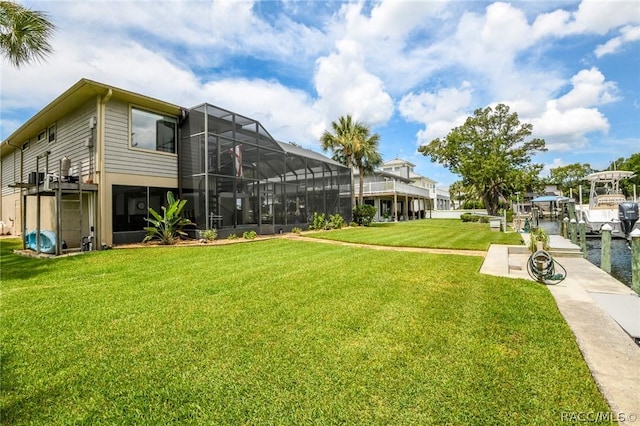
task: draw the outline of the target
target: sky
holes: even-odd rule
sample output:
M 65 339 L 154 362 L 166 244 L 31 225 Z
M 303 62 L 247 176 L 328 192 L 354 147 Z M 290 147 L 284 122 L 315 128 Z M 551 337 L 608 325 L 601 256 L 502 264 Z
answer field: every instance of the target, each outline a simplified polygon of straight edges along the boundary
M 384 159 L 402 158 L 416 164 L 415 171 L 446 186 L 460 178 L 418 152 L 419 146 L 446 135 L 479 108 L 506 103 L 522 122 L 533 124 L 533 137 L 543 138 L 549 151 L 534 155 L 532 161 L 545 165 L 544 174 L 551 168 L 576 163 L 589 163 L 595 170 L 605 169 L 612 160 L 640 152 L 640 1 L 523 1 L 509 2 L 459 1 L 247 1 L 161 0 L 147 1 L 65 0 L 19 1 L 23 6 L 45 12 L 58 29 L 51 41 L 54 52 L 46 61 L 15 68 L 3 59 L 0 78 L 0 140 L 6 139 L 19 126 L 83 77 L 189 108 L 207 102 L 260 121 L 274 138 L 321 152 L 319 137 L 338 117 L 349 114 L 380 135 L 380 150 Z

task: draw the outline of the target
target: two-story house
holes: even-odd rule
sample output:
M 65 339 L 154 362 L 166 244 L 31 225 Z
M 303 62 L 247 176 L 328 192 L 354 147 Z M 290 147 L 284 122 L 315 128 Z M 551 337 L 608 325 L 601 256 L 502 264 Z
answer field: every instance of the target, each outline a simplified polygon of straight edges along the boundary
M 415 165 L 408 161 L 396 158 L 382 164 L 381 168 L 364 178 L 364 203 L 372 205 L 377 209 L 375 221 L 391 220 L 395 221 L 429 217 L 430 210 L 441 210 L 450 208 L 449 196 L 448 191 L 440 189 L 436 187 L 437 182 L 414 172 Z M 356 185 L 356 195 L 359 187 Z
M 220 235 L 246 230 L 254 230 L 261 234 L 283 232 L 297 226 L 304 229 L 315 212 L 330 214 L 340 213 L 347 221 L 351 220 L 350 201 L 350 176 L 348 168 L 316 152 L 275 140 L 258 121 L 206 103 L 192 108 L 187 108 L 101 83 L 82 79 L 28 120 L 0 144 L 0 219 L 7 230 L 16 235 L 48 230 L 55 235 L 56 253 L 74 249 L 96 249 L 122 243 L 142 241 L 150 207 L 160 212 L 168 190 L 187 200 L 184 212 L 195 224 L 197 231 L 217 227 Z

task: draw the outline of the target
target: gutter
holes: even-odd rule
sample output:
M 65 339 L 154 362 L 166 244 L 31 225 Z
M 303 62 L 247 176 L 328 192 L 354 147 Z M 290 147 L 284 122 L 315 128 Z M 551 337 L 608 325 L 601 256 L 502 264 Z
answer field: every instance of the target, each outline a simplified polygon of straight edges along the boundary
M 105 135 L 106 129 L 106 106 L 113 94 L 112 88 L 108 88 L 106 94 L 97 98 L 97 124 L 95 149 L 96 151 L 96 168 L 95 172 L 96 178 L 94 182 L 98 184 L 98 193 L 96 203 L 97 218 L 96 225 L 96 239 L 94 243 L 101 249 L 106 243 L 103 233 L 106 228 L 106 214 L 103 207 L 107 205 L 106 197 L 107 193 L 105 171 L 105 143 L 106 139 Z

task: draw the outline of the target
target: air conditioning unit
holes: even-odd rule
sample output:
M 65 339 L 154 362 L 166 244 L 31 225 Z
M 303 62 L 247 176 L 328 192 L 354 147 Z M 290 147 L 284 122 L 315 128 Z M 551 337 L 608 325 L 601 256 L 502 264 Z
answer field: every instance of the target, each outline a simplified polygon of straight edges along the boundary
M 37 185 L 41 184 L 44 180 L 44 172 L 37 172 L 33 171 L 35 172 L 30 172 L 28 176 L 28 183 L 31 184 Z

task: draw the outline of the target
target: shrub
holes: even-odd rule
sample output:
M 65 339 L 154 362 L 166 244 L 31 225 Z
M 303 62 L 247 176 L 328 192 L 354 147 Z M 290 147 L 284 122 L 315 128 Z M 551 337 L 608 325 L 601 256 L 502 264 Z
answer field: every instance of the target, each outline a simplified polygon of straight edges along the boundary
M 257 237 L 257 233 L 255 231 L 251 230 L 252 231 L 245 231 L 243 234 L 243 238 L 246 239 L 254 239 Z
M 232 233 L 228 235 L 227 239 L 232 240 L 236 239 L 238 238 L 237 234 L 233 233 Z
M 463 209 L 483 209 L 484 205 L 482 201 L 478 200 L 468 200 L 463 203 L 461 207 Z
M 543 249 L 548 251 L 550 247 L 549 244 L 549 236 L 546 230 L 542 228 L 537 228 L 530 233 L 529 250 L 533 252 L 537 251 L 537 242 L 539 241 L 543 243 Z
M 472 220 L 472 216 L 471 213 L 464 213 L 460 215 L 462 222 L 469 222 Z
M 350 228 L 351 227 L 355 227 L 360 226 L 357 223 L 352 221 L 352 222 L 349 223 Z
M 200 238 L 202 240 L 209 241 L 207 242 L 212 241 L 216 239 L 217 237 L 217 230 L 213 229 L 207 229 L 207 230 L 199 232 Z
M 189 219 L 182 217 L 181 213 L 187 201 L 176 199 L 171 191 L 167 191 L 167 201 L 168 207 L 162 206 L 163 215 L 161 217 L 153 208 L 149 207 L 148 210 L 152 217 L 144 219 L 152 225 L 144 228 L 147 233 L 142 242 L 147 242 L 153 239 L 159 239 L 160 243 L 166 245 L 173 244 L 178 237 L 187 235 L 181 228 L 192 223 Z
M 346 223 L 343 217 L 339 214 L 333 214 L 335 215 L 330 215 L 329 222 L 328 220 L 327 227 L 329 229 L 339 229 L 343 228 L 346 224 Z
M 297 234 L 301 234 L 302 231 L 301 228 L 297 227 L 293 227 L 295 228 L 292 228 L 292 233 Z
M 320 214 L 317 212 L 313 212 L 313 218 L 311 226 L 310 224 L 310 229 L 317 230 L 319 230 L 326 229 L 327 223 L 324 213 Z
M 377 209 L 373 206 L 365 204 L 359 205 L 353 210 L 353 219 L 357 224 L 365 226 L 369 226 L 375 216 Z

